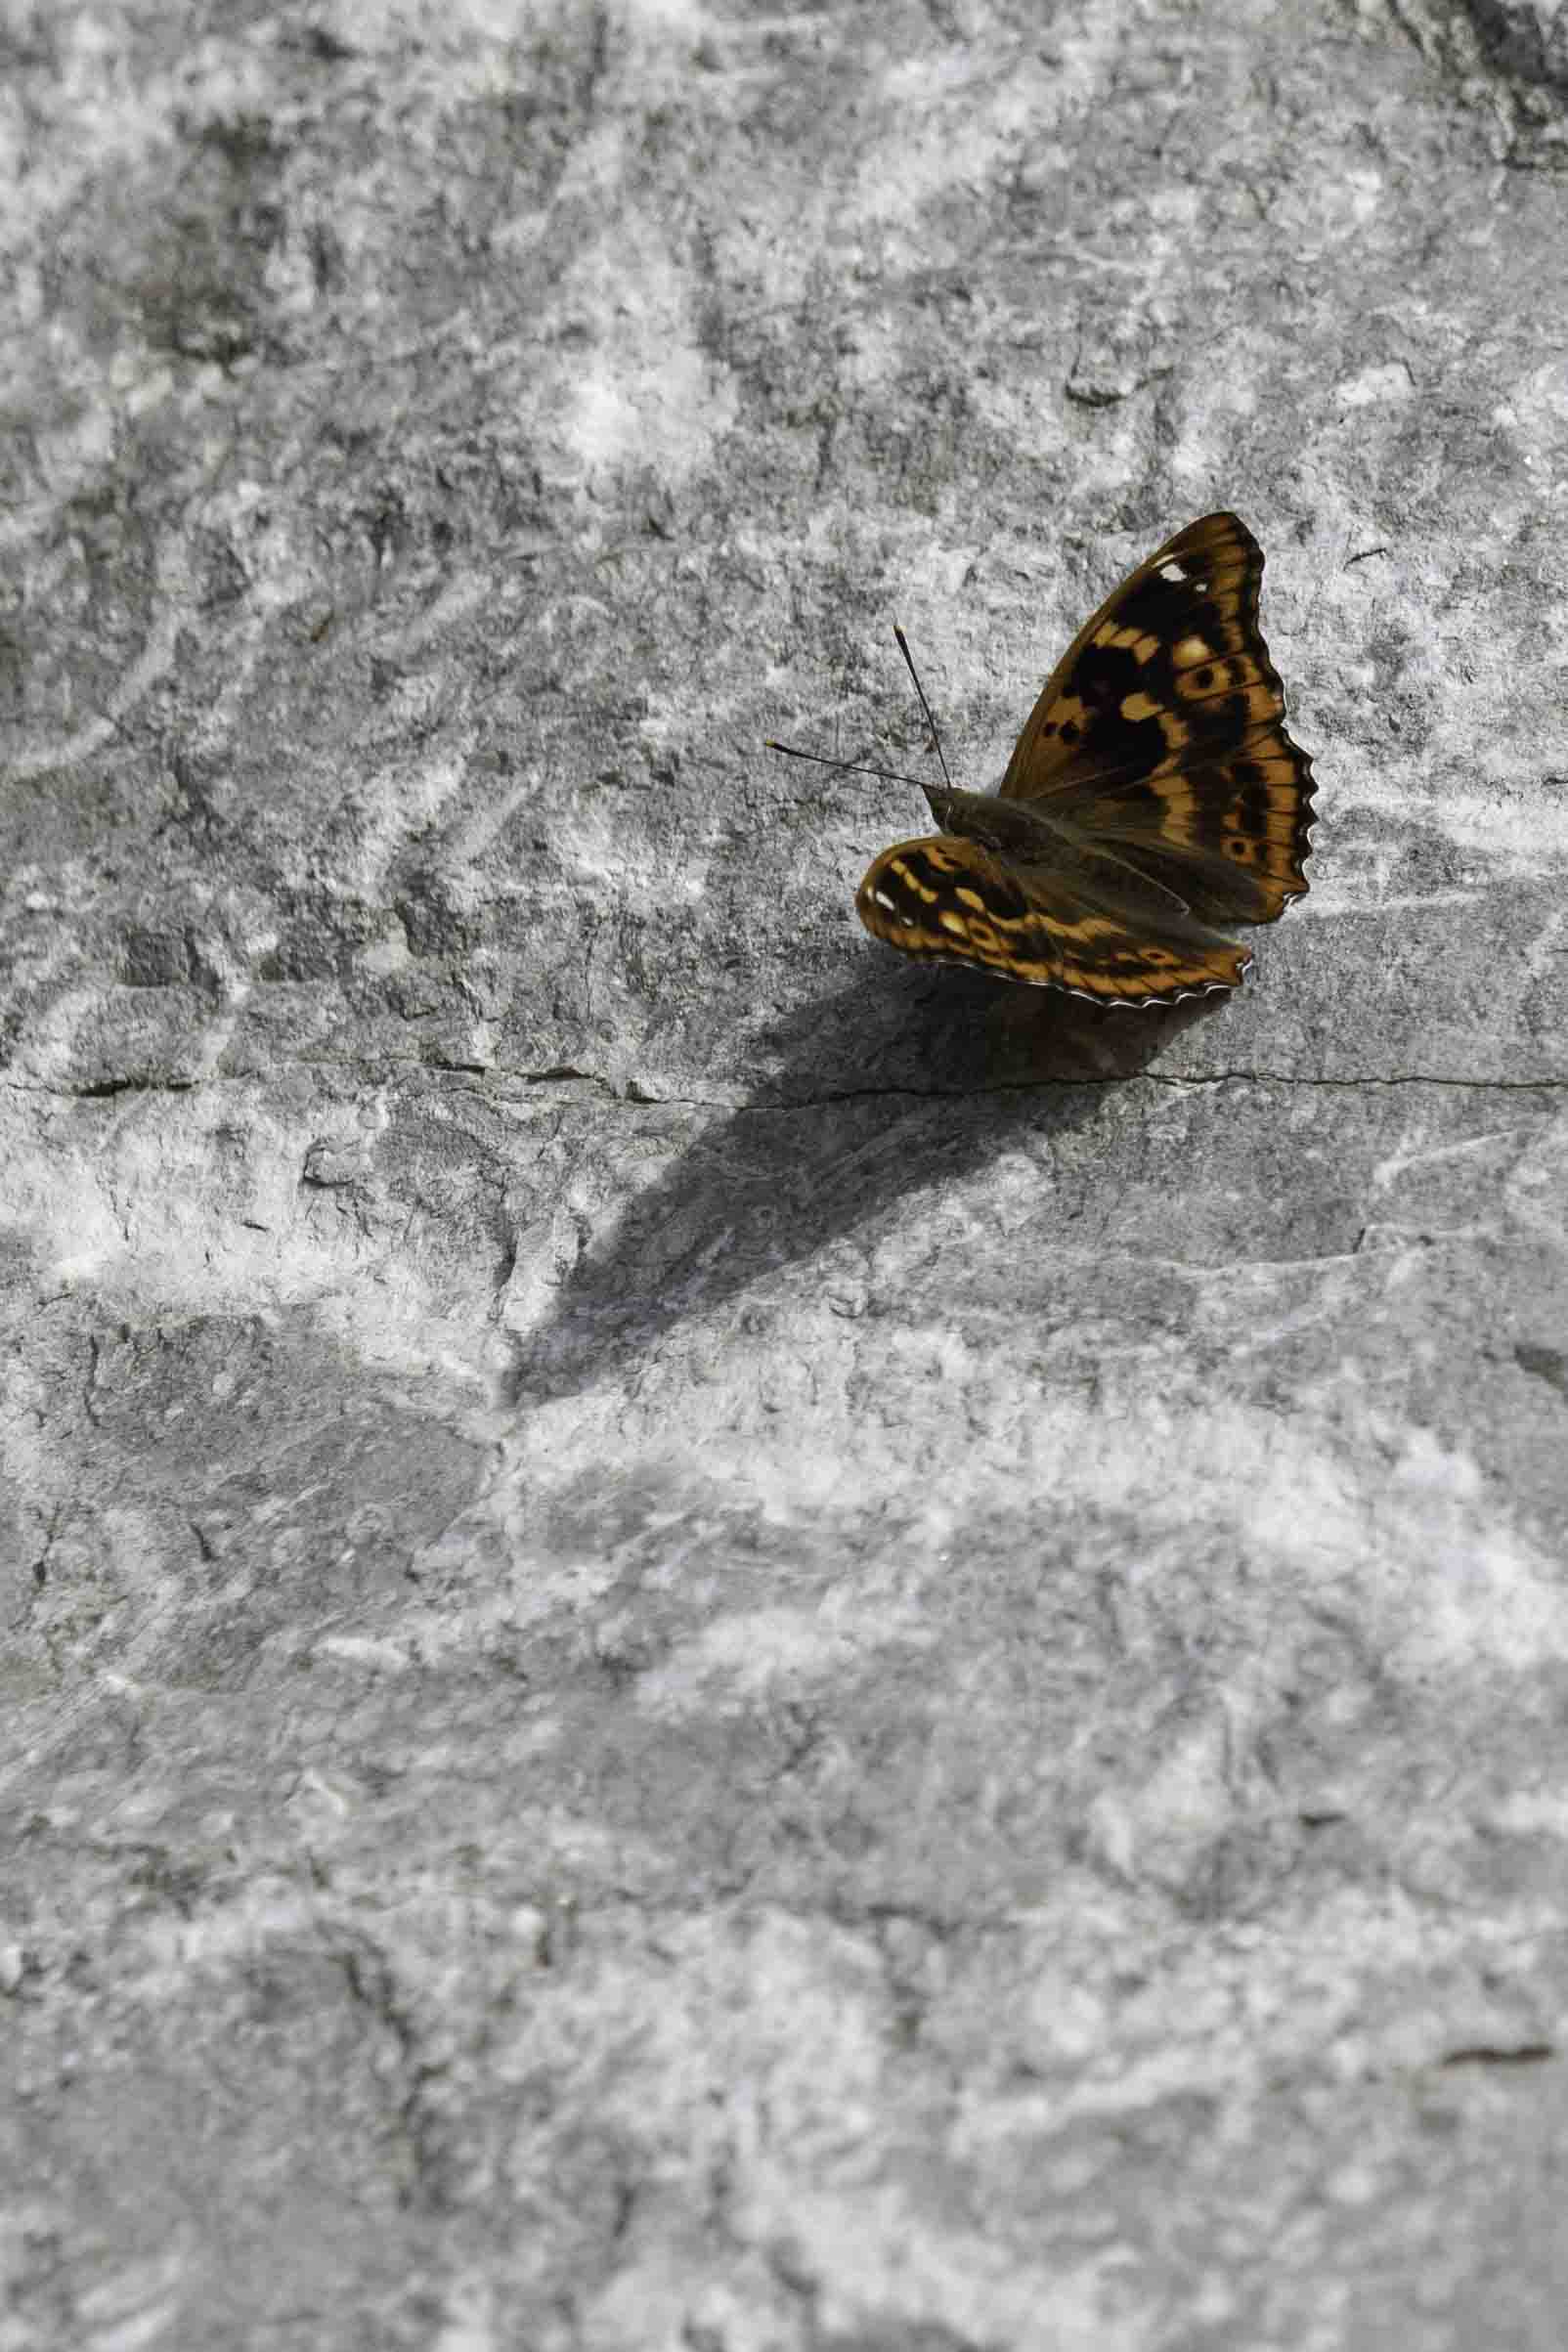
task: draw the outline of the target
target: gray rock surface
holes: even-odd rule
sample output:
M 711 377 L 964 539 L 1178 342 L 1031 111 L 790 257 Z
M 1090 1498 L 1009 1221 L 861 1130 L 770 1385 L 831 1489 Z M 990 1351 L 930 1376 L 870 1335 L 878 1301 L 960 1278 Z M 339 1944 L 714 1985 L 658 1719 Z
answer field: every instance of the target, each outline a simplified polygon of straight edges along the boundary
M 1561 13 L 1532 4 L 954 0 L 775 10 L 696 0 L 149 6 L 11 0 L 0 12 L 3 853 L 0 857 L 0 1554 L 6 1609 L 0 1968 L 0 2352 L 419 2346 L 447 2352 L 1555 2352 L 1568 2337 L 1568 167 Z M 1126 1017 L 900 963 L 854 925 L 859 872 L 920 816 L 907 789 L 768 760 L 768 732 L 909 766 L 927 757 L 889 624 L 906 624 L 963 776 L 993 781 L 1039 680 L 1097 597 L 1170 529 L 1234 503 L 1269 549 L 1264 624 L 1321 786 L 1312 887 L 1224 1005 Z

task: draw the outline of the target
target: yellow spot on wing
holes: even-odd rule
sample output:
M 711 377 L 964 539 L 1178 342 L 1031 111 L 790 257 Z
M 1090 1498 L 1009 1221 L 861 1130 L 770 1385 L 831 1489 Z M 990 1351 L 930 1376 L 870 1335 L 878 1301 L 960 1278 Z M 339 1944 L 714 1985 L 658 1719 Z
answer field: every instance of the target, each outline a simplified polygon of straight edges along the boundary
M 1096 632 L 1093 641 L 1097 647 L 1130 650 L 1140 665 L 1148 662 L 1160 649 L 1158 636 L 1131 627 L 1123 628 L 1109 620 Z
M 892 861 L 891 871 L 914 891 L 929 904 L 936 904 L 938 894 L 936 891 L 927 887 L 904 859 L 896 858 Z

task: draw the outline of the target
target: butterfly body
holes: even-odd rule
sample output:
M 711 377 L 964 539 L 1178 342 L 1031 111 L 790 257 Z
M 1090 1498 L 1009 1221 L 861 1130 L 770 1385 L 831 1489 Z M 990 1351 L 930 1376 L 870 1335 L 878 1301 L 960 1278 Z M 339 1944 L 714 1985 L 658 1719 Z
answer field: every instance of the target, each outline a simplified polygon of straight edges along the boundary
M 1081 631 L 1035 704 L 996 795 L 922 786 L 940 833 L 893 845 L 874 861 L 856 893 L 859 916 L 871 934 L 921 959 L 966 964 L 1025 984 L 1056 986 L 1102 1002 L 1157 1004 L 1240 982 L 1251 955 L 1213 925 L 1271 922 L 1304 890 L 1312 793 L 1310 762 L 1284 730 L 1284 696 L 1257 624 L 1262 549 L 1236 515 L 1220 512 L 1186 528 L 1138 567 Z
M 930 787 L 925 792 L 934 818 L 942 832 L 974 842 L 988 849 L 1026 860 L 1050 856 L 1065 838 L 1062 827 L 1053 824 L 1047 812 L 1024 803 L 1004 800 L 997 794 Z

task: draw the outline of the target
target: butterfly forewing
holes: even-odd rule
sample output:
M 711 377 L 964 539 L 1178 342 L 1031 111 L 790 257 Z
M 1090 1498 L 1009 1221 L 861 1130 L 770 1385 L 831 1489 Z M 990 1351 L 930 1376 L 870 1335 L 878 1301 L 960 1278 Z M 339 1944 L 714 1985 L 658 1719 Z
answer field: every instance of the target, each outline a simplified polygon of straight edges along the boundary
M 1257 543 L 1236 515 L 1217 512 L 1186 528 L 1136 568 L 1084 626 L 1047 682 L 1020 737 L 1000 789 L 1005 798 L 1037 800 L 1073 781 L 1150 775 L 1172 761 L 1217 751 L 1283 714 L 1282 692 L 1257 626 L 1258 591 L 1264 558 Z

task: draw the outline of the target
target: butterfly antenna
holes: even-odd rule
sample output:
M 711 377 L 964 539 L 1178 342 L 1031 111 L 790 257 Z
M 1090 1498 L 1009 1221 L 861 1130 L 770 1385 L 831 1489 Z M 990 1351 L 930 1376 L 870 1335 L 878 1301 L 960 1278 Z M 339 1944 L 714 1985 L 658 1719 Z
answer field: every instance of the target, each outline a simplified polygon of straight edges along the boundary
M 913 682 L 932 735 L 933 741 L 947 788 L 953 790 L 952 781 L 940 741 L 939 734 L 923 686 L 913 661 L 908 643 L 901 627 L 894 623 L 893 633 Z
M 775 739 L 764 739 L 764 748 L 796 759 L 807 761 L 842 771 L 875 776 L 887 780 L 901 781 L 923 791 L 927 788 L 922 780 L 898 771 L 832 758 L 788 745 Z

